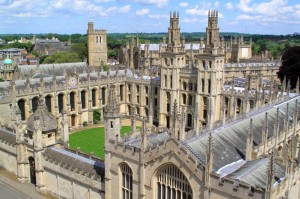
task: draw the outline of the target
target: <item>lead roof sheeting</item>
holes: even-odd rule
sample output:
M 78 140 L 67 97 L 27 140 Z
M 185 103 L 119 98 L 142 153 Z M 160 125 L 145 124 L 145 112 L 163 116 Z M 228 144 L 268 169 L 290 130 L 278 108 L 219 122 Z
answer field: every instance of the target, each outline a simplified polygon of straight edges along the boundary
M 269 162 L 269 158 L 264 158 L 256 160 L 246 162 L 246 163 L 237 170 L 227 176 L 231 178 L 250 184 L 251 186 L 258 187 L 262 187 L 264 190 L 266 187 L 266 182 L 268 170 Z M 273 184 L 277 183 L 275 182 L 279 183 L 285 176 L 285 168 L 281 165 L 277 163 L 274 163 L 274 169 L 275 171 Z
M 253 117 L 253 146 L 254 148 L 262 142 L 262 134 L 264 130 L 265 122 L 265 112 L 268 111 L 268 138 L 273 136 L 274 125 L 276 120 L 276 107 L 279 107 L 280 111 L 279 116 L 279 128 L 281 132 L 283 128 L 283 123 L 285 116 L 286 103 L 282 103 L 278 105 L 253 112 L 248 117 L 248 118 L 228 124 L 226 126 L 215 129 L 212 130 L 213 141 L 214 149 L 214 156 L 213 169 L 216 171 L 225 166 L 241 159 L 245 159 L 246 151 L 246 143 L 248 135 L 249 129 L 250 119 L 249 117 Z M 208 137 L 209 133 L 207 133 L 198 135 L 193 138 L 181 141 L 201 162 L 205 163 L 205 156 Z M 295 99 L 300 100 L 299 96 L 289 101 L 289 115 L 293 115 L 295 110 Z M 298 103 L 298 111 L 299 109 L 299 101 Z
M 105 171 L 104 173 L 105 166 L 104 162 L 96 161 L 92 160 L 76 154 L 70 152 L 65 150 L 53 147 L 52 147 L 45 149 L 44 155 L 48 158 L 53 160 L 61 164 L 64 164 L 72 168 L 75 168 L 81 171 L 86 172 L 92 175 L 101 176 L 102 180 L 104 177 Z
M 0 140 L 2 140 L 11 144 L 15 144 L 16 142 L 16 134 L 5 129 L 2 129 L 1 127 L 0 132 Z
M 148 148 L 150 148 L 159 144 L 170 138 L 170 136 L 167 132 L 163 132 L 163 133 L 156 134 L 152 134 L 148 135 L 147 136 L 148 143 L 147 144 Z M 133 139 L 126 142 L 125 141 L 125 145 L 128 145 L 133 146 L 139 148 L 141 147 L 141 138 L 140 136 L 138 137 Z
M 84 62 L 77 62 L 75 63 L 71 63 L 53 64 L 42 64 L 38 66 L 36 65 L 19 65 L 18 68 L 21 74 L 26 75 L 30 75 L 30 73 L 39 71 L 37 72 L 48 74 L 53 74 L 53 71 L 55 75 L 64 75 L 65 70 L 72 70 L 76 69 L 77 72 L 83 71 L 87 66 L 88 65 Z

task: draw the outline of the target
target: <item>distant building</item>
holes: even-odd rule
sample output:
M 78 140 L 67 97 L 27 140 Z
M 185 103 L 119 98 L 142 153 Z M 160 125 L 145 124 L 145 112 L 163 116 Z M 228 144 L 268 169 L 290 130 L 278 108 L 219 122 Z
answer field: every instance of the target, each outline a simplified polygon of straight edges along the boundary
M 14 48 L 10 48 L 8 49 L 4 49 L 0 50 L 0 60 L 4 60 L 3 59 L 7 58 L 7 56 L 12 59 L 16 59 L 20 60 L 26 56 L 27 52 L 27 50 L 26 49 Z
M 35 50 L 41 55 L 49 55 L 53 54 L 57 52 L 66 52 L 70 51 L 71 47 L 71 44 L 68 42 L 62 42 L 58 40 L 59 39 L 53 37 L 52 39 L 38 39 L 32 40 L 33 46 L 34 44 L 33 50 Z

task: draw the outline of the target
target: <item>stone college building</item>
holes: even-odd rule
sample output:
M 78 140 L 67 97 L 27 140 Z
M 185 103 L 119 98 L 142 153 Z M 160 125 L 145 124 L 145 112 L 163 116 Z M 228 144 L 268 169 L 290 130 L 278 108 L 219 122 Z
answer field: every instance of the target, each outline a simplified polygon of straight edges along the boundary
M 132 39 L 120 53 L 120 65 L 108 65 L 106 72 L 101 67 L 107 63 L 106 30 L 94 30 L 93 23 L 88 23 L 88 63 L 50 64 L 12 67 L 12 62 L 8 60 L 4 68 L 9 68 L 9 81 L 0 82 L 0 167 L 14 173 L 22 183 L 33 183 L 38 191 L 50 193 L 58 198 L 117 199 L 189 199 L 256 198 L 265 199 L 286 198 L 295 199 L 300 198 L 300 137 L 300 106 L 299 83 L 295 91 L 291 93 L 289 84 L 282 84 L 282 90 L 278 91 L 276 75 L 280 63 L 275 62 L 251 63 L 251 40 L 247 42 L 241 37 L 228 41 L 219 36 L 218 19 L 218 12 L 213 10 L 208 12 L 208 23 L 205 40 L 201 35 L 198 43 L 185 43 L 185 39 L 180 37 L 179 14 L 171 12 L 167 38 L 159 44 L 140 44 L 138 36 Z M 69 130 L 80 127 L 85 123 L 93 124 L 93 112 L 100 108 L 105 131 L 105 160 L 69 149 Z M 122 121 L 131 119 L 132 133 L 126 136 L 121 136 L 120 131 Z M 141 130 L 136 129 L 138 120 L 141 124 Z M 3 78 L 7 70 L 1 70 Z

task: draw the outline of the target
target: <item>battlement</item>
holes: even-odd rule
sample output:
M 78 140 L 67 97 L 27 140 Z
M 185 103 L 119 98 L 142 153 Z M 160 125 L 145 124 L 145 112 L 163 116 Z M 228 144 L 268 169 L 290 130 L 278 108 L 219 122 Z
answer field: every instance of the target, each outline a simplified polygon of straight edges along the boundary
M 218 11 L 216 10 L 209 10 L 208 13 L 208 18 L 218 18 Z
M 88 22 L 88 33 L 99 34 L 107 34 L 107 31 L 104 29 L 94 29 L 94 23 L 92 22 Z
M 103 29 L 94 29 L 94 31 L 92 32 L 99 34 L 107 34 L 107 31 Z
M 178 20 L 179 16 L 179 12 L 177 12 L 173 11 L 175 12 L 170 12 L 170 18 L 172 19 L 173 18 L 177 18 Z

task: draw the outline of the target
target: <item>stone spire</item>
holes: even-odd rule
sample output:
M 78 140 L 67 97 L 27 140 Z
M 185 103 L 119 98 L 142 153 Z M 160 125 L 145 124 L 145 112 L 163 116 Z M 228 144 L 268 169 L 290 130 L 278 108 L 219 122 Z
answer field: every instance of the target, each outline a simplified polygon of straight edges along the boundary
M 106 108 L 106 114 L 109 116 L 115 116 L 119 115 L 119 106 L 117 105 L 115 93 L 115 86 L 112 84 L 109 85 L 108 96 L 108 102 Z
M 210 188 L 210 173 L 212 172 L 213 168 L 213 152 L 214 154 L 213 138 L 211 133 L 210 131 L 208 138 L 208 140 L 206 148 L 206 157 L 205 174 L 205 183 L 206 187 Z
M 172 133 L 175 138 L 177 133 L 178 132 L 177 127 L 177 121 L 178 109 L 178 105 L 176 100 L 175 100 L 173 105 L 172 116 L 173 123 L 173 127 L 172 131 L 173 131 Z
M 273 150 L 269 158 L 268 168 L 266 176 L 267 180 L 266 178 L 266 194 L 265 199 L 270 199 L 271 197 L 271 191 L 274 183 L 273 182 L 275 172 L 274 165 L 274 153 Z
M 144 152 L 147 148 L 148 141 L 147 136 L 147 134 L 145 122 L 145 118 L 143 118 L 142 123 L 142 130 L 141 134 L 142 132 L 141 139 L 142 137 L 141 142 L 141 147 Z
M 185 124 L 186 118 L 185 111 L 185 107 L 182 107 L 181 113 L 180 116 L 180 140 L 186 139 L 185 138 Z
M 264 148 L 264 152 L 266 152 L 267 148 L 268 140 L 268 112 L 266 112 L 265 115 L 265 123 L 264 127 L 263 136 L 262 136 Z
M 252 155 L 253 143 L 253 121 L 251 117 L 250 121 L 248 134 L 246 146 L 246 160 L 248 161 L 252 159 Z
M 131 114 L 130 119 L 131 117 L 131 128 L 132 134 L 135 134 L 136 132 L 136 117 L 137 119 L 136 109 L 135 105 L 131 105 L 131 111 L 130 109 Z

